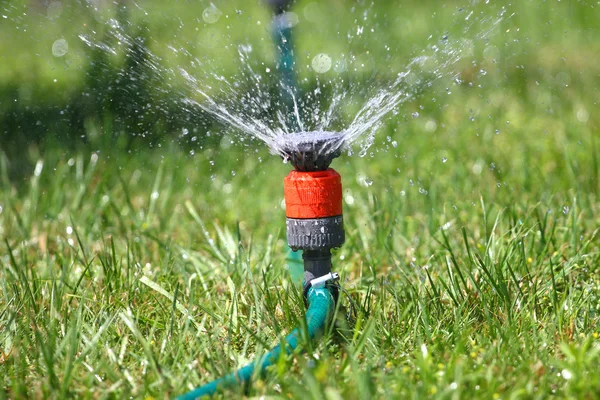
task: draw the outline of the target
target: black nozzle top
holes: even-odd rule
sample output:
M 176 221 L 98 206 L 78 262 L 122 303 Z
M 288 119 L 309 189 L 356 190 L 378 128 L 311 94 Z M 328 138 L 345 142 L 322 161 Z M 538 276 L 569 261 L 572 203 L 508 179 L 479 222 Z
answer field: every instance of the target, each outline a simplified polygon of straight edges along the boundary
M 324 132 L 304 132 L 302 133 L 286 134 L 279 138 L 280 145 L 285 159 L 290 161 L 296 170 L 306 172 L 326 170 L 329 166 L 333 159 L 341 155 L 341 150 L 343 141 L 343 137 L 340 133 Z

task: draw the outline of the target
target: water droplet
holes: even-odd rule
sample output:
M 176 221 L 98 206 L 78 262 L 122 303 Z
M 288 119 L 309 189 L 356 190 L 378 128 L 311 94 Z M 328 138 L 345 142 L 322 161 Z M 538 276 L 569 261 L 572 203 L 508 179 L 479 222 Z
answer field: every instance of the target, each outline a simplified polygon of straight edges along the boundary
M 346 61 L 342 59 L 343 60 L 337 60 L 334 65 L 334 71 L 338 73 L 341 73 L 346 71 L 347 69 L 347 65 Z
M 392 143 L 391 143 L 394 148 L 397 148 L 398 144 L 397 141 L 392 141 Z
M 493 62 L 499 58 L 500 56 L 500 51 L 496 46 L 490 45 L 485 48 L 484 52 L 484 56 L 488 61 L 492 61 Z
M 67 234 L 70 235 L 73 233 L 73 228 L 71 226 L 67 226 L 66 231 Z
M 111 18 L 107 21 L 107 25 L 112 29 L 119 29 L 120 27 L 119 23 L 116 19 L 112 18 Z
M 564 215 L 568 214 L 568 213 L 570 209 L 570 207 L 565 205 L 563 208 L 563 214 L 566 214 Z
M 495 132 L 496 135 L 500 134 L 501 131 L 498 129 L 496 129 Z
M 223 14 L 222 13 L 215 5 L 211 3 L 211 5 L 204 10 L 202 14 L 203 20 L 208 23 L 212 24 L 217 22 L 221 16 Z
M 232 176 L 236 176 L 236 171 L 232 170 L 231 173 Z
M 372 185 L 374 181 L 373 180 L 369 178 L 365 178 L 365 183 L 367 186 L 371 186 Z
M 434 132 L 437 128 L 437 124 L 434 120 L 430 120 L 425 123 L 425 130 L 428 132 Z
M 565 369 L 564 368 L 561 372 L 562 377 L 566 380 L 570 380 L 572 378 L 572 374 L 569 370 Z
M 579 121 L 583 123 L 587 122 L 589 118 L 589 114 L 587 110 L 586 109 L 582 107 L 577 111 L 576 116 Z
M 61 57 L 65 55 L 68 51 L 68 42 L 63 38 L 62 38 L 55 41 L 52 46 L 52 54 L 56 57 Z
M 418 118 L 420 114 L 418 112 L 414 112 L 411 114 L 412 118 Z
M 442 162 L 445 163 L 447 162 L 448 158 L 446 157 L 442 157 Z
M 315 56 L 312 61 L 311 65 L 314 71 L 318 73 L 323 73 L 328 72 L 332 65 L 332 62 L 331 57 L 324 53 L 320 53 Z
M 63 7 L 61 3 L 57 1 L 54 1 L 48 5 L 47 12 L 47 17 L 51 19 L 55 19 L 59 17 L 62 12 Z

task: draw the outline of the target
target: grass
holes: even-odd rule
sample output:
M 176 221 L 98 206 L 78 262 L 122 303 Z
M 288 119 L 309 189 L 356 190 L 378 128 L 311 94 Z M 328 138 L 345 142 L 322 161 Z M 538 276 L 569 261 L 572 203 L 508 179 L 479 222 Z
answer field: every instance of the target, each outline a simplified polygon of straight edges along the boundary
M 302 343 L 304 351 L 282 358 L 269 374 L 249 388 L 249 396 L 280 398 L 478 398 L 491 399 L 552 398 L 595 399 L 600 391 L 600 323 L 600 250 L 597 230 L 600 225 L 597 90 L 599 70 L 594 55 L 592 8 L 561 4 L 542 7 L 527 1 L 494 39 L 502 57 L 482 61 L 488 75 L 473 79 L 476 85 L 454 84 L 449 95 L 442 81 L 387 119 L 365 157 L 343 156 L 332 164 L 343 177 L 347 243 L 334 254 L 334 266 L 355 309 L 343 339 L 330 328 L 318 344 Z M 174 396 L 241 366 L 275 344 L 302 319 L 304 307 L 298 287 L 287 270 L 282 181 L 289 168 L 256 144 L 244 149 L 222 143 L 191 154 L 187 145 L 166 137 L 150 147 L 146 142 L 125 150 L 107 140 L 68 147 L 31 144 L 19 153 L 0 153 L 0 398 L 162 398 Z M 425 18 L 429 5 L 408 4 L 402 18 L 416 15 L 407 31 L 417 37 L 432 23 Z M 405 25 L 381 22 L 382 34 L 395 35 Z M 549 28 L 535 17 L 554 20 L 562 29 Z M 460 72 L 466 82 L 473 72 L 466 66 Z M 312 32 L 300 47 L 313 44 Z M 520 38 L 519 47 L 502 46 Z M 512 35 L 518 26 L 528 35 Z
M 598 391 L 600 284 L 597 228 L 600 215 L 593 177 L 598 176 L 591 146 L 578 146 L 568 155 L 562 150 L 570 144 L 555 139 L 537 162 L 514 156 L 516 149 L 530 155 L 540 143 L 540 136 L 508 140 L 503 147 L 489 147 L 485 140 L 473 140 L 470 120 L 453 143 L 441 133 L 438 140 L 447 144 L 447 161 L 418 150 L 428 145 L 425 134 L 397 135 L 400 151 L 380 152 L 374 160 L 343 157 L 335 165 L 344 178 L 348 242 L 335 255 L 335 269 L 343 275 L 344 287 L 357 305 L 354 326 L 345 342 L 329 334 L 318 345 L 304 344 L 307 354 L 295 354 L 282 361 L 269 376 L 252 387 L 250 394 L 301 397 L 325 398 L 411 397 L 545 398 L 550 397 L 593 398 Z M 208 151 L 190 157 L 176 147 L 135 154 L 49 153 L 37 161 L 27 182 L 16 184 L 7 178 L 7 157 L 3 157 L 0 224 L 3 243 L 0 316 L 2 356 L 0 366 L 3 397 L 154 397 L 177 394 L 248 362 L 298 324 L 303 308 L 297 288 L 286 270 L 281 184 L 287 168 L 274 158 L 216 158 Z M 538 174 L 546 168 L 555 171 L 542 181 Z M 458 151 L 469 146 L 469 155 Z M 496 169 L 483 160 L 494 160 Z

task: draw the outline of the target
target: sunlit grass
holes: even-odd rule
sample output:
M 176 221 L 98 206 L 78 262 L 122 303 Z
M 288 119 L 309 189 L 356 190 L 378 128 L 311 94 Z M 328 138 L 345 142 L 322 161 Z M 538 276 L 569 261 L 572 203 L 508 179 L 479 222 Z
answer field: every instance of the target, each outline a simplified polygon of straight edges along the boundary
M 489 122 L 437 111 L 403 122 L 399 118 L 388 123 L 395 148 L 381 131 L 372 156 L 361 158 L 343 156 L 333 164 L 343 176 L 347 243 L 334 255 L 334 269 L 342 274 L 344 288 L 352 298 L 353 320 L 345 341 L 330 333 L 311 351 L 286 357 L 267 377 L 250 388 L 250 393 L 312 398 L 425 397 L 529 398 L 555 396 L 591 399 L 598 390 L 600 278 L 597 228 L 600 217 L 596 192 L 598 171 L 592 136 L 573 138 L 560 127 L 581 124 L 576 115 L 546 127 L 548 134 L 527 135 L 527 118 L 516 112 L 513 123 L 500 133 L 484 133 Z M 2 236 L 0 326 L 2 397 L 160 397 L 177 394 L 240 366 L 273 345 L 301 319 L 303 307 L 298 288 L 286 271 L 281 184 L 289 167 L 261 150 L 251 155 L 234 149 L 201 152 L 191 156 L 174 145 L 130 155 L 119 150 L 30 153 L 24 182 L 10 179 L 11 156 L 2 155 L 0 232 Z M 456 94 L 469 99 L 469 88 Z M 482 115 L 493 108 L 483 104 Z

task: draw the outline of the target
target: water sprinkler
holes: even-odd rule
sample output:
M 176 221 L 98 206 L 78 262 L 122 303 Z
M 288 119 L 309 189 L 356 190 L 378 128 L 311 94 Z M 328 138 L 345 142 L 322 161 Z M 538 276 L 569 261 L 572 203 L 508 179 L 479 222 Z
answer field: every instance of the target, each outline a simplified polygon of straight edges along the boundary
M 305 327 L 295 329 L 286 337 L 285 341 L 260 358 L 245 367 L 180 396 L 178 400 L 190 400 L 212 395 L 227 387 L 245 386 L 257 370 L 262 374 L 270 366 L 276 363 L 282 353 L 289 353 L 297 348 L 304 334 L 314 339 L 322 332 L 333 313 L 338 295 L 337 285 L 333 284 L 339 277 L 337 273 L 331 273 L 331 249 L 339 247 L 345 242 L 342 212 L 342 188 L 340 175 L 329 167 L 333 159 L 341 154 L 342 135 L 325 132 L 287 134 L 280 138 L 279 146 L 285 158 L 290 161 L 294 168 L 283 181 L 286 205 L 286 223 L 288 244 L 293 251 L 303 250 L 304 272 L 304 296 L 307 306 Z M 297 90 L 293 66 L 294 60 L 291 42 L 291 27 L 285 13 L 292 0 L 267 0 L 275 12 L 273 27 L 279 56 L 279 69 L 289 117 L 289 127 L 296 130 L 299 124 L 294 116 L 293 103 Z
M 288 245 L 295 251 L 302 250 L 304 265 L 304 285 L 303 292 L 308 309 L 306 313 L 306 334 L 311 338 L 317 337 L 330 319 L 338 296 L 337 285 L 333 283 L 340 277 L 331 271 L 331 249 L 339 247 L 344 243 L 345 238 L 342 213 L 342 188 L 340 175 L 329 166 L 332 160 L 339 155 L 340 135 L 321 132 L 317 133 L 286 135 L 280 144 L 286 157 L 290 160 L 294 168 L 284 179 L 284 187 L 286 206 L 286 221 Z M 180 396 L 178 400 L 190 400 L 213 395 L 224 388 L 246 385 L 258 369 L 262 373 L 270 366 L 276 363 L 282 353 L 289 353 L 298 347 L 302 334 L 301 328 L 297 328 L 286 337 L 284 343 L 277 346 L 264 356 L 241 369 Z
M 305 284 L 331 272 L 331 249 L 340 247 L 345 240 L 342 211 L 342 193 L 341 176 L 333 169 L 329 167 L 333 159 L 341 155 L 338 144 L 342 135 L 323 132 L 313 132 L 311 133 L 285 135 L 280 144 L 286 157 L 295 168 L 284 178 L 284 193 L 286 208 L 286 227 L 288 244 L 293 251 L 303 250 L 305 277 Z

